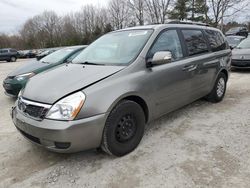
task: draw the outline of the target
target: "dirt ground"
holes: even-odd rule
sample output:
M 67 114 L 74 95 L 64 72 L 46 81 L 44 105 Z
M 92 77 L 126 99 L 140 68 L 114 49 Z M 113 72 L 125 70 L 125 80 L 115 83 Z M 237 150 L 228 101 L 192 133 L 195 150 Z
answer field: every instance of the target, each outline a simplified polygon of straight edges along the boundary
M 136 150 L 127 156 L 120 158 L 111 157 L 105 154 L 94 151 L 90 151 L 73 154 L 58 154 L 47 151 L 30 143 L 19 134 L 12 123 L 9 113 L 10 108 L 14 104 L 14 100 L 4 95 L 4 90 L 0 86 L 0 107 L 1 111 L 0 120 L 0 187 L 59 187 L 96 187 L 117 188 L 148 187 L 187 188 L 210 187 L 221 188 L 242 187 L 249 188 L 250 182 L 250 71 L 238 71 L 232 73 L 229 81 L 227 93 L 224 101 L 218 104 L 212 104 L 202 100 L 198 101 L 149 124 L 142 142 Z M 6 77 L 9 72 L 27 62 L 21 61 L 14 63 L 0 62 L 0 83 Z

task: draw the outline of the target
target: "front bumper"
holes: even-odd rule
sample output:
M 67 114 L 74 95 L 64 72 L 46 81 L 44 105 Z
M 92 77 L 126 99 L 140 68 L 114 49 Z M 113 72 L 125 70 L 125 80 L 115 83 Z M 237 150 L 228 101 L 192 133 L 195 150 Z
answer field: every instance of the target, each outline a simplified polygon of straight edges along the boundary
M 5 79 L 3 83 L 3 87 L 5 90 L 5 94 L 8 96 L 14 97 L 18 96 L 18 95 L 20 91 L 24 86 L 26 82 L 25 83 L 21 82 L 20 83 L 16 81 L 12 80 L 10 80 L 6 79 L 6 81 Z
M 231 67 L 235 68 L 233 67 L 238 68 L 250 68 L 250 59 L 248 60 L 234 59 L 232 59 L 231 66 Z
M 105 124 L 106 118 L 105 114 L 98 115 L 91 117 L 79 120 L 71 121 L 60 121 L 45 119 L 41 121 L 38 121 L 25 116 L 17 108 L 13 108 L 11 115 L 12 115 L 12 119 L 16 127 L 22 134 L 26 139 L 47 149 L 55 152 L 64 153 L 71 153 L 85 150 L 92 149 L 99 147 L 101 143 L 103 130 Z

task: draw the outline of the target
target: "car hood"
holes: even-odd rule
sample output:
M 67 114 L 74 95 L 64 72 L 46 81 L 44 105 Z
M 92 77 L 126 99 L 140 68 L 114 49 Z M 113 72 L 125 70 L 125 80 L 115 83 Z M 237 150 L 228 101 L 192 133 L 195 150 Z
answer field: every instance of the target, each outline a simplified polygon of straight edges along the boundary
M 250 49 L 233 49 L 232 52 L 232 59 L 250 59 Z
M 26 85 L 22 95 L 25 98 L 34 101 L 43 103 L 52 104 L 63 97 L 71 93 L 84 88 L 88 87 L 88 86 L 116 73 L 124 68 L 124 66 L 105 66 L 91 65 L 71 64 L 63 65 L 51 70 L 43 72 L 31 78 Z
M 26 63 L 26 64 L 16 69 L 7 76 L 16 76 L 22 74 L 31 72 L 35 71 L 35 70 L 43 67 L 48 66 L 48 64 L 40 62 L 40 61 L 33 60 Z

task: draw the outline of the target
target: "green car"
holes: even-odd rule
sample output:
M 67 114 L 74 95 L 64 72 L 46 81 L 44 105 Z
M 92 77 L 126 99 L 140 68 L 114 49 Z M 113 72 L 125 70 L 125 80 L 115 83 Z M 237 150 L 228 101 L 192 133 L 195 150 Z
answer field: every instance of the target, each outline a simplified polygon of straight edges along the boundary
M 20 91 L 26 84 L 29 79 L 35 75 L 52 68 L 61 64 L 69 62 L 75 58 L 86 46 L 74 46 L 72 47 L 67 47 L 59 50 L 45 57 L 38 61 L 36 60 L 29 62 L 23 66 L 22 66 L 10 73 L 7 77 L 3 82 L 3 86 L 5 90 L 5 94 L 8 96 L 13 97 L 17 97 Z

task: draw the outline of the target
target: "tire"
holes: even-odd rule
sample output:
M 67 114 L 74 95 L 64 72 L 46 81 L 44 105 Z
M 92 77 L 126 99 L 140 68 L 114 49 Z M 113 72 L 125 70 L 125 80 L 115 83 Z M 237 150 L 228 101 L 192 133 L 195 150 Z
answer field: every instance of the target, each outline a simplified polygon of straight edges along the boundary
M 104 128 L 102 142 L 101 146 L 102 150 L 111 155 L 118 156 L 118 157 L 123 156 L 133 151 L 139 144 L 142 138 L 144 133 L 145 123 L 145 115 L 143 110 L 140 105 L 135 102 L 127 100 L 123 100 L 114 107 L 114 108 L 110 113 L 108 117 Z
M 13 56 L 10 58 L 10 62 L 16 62 L 16 60 L 17 58 Z
M 206 95 L 206 100 L 208 100 L 210 102 L 217 103 L 222 101 L 224 97 L 226 92 L 227 82 L 227 78 L 225 74 L 221 72 L 218 76 L 217 80 L 216 81 L 212 91 L 211 92 L 207 97 Z

